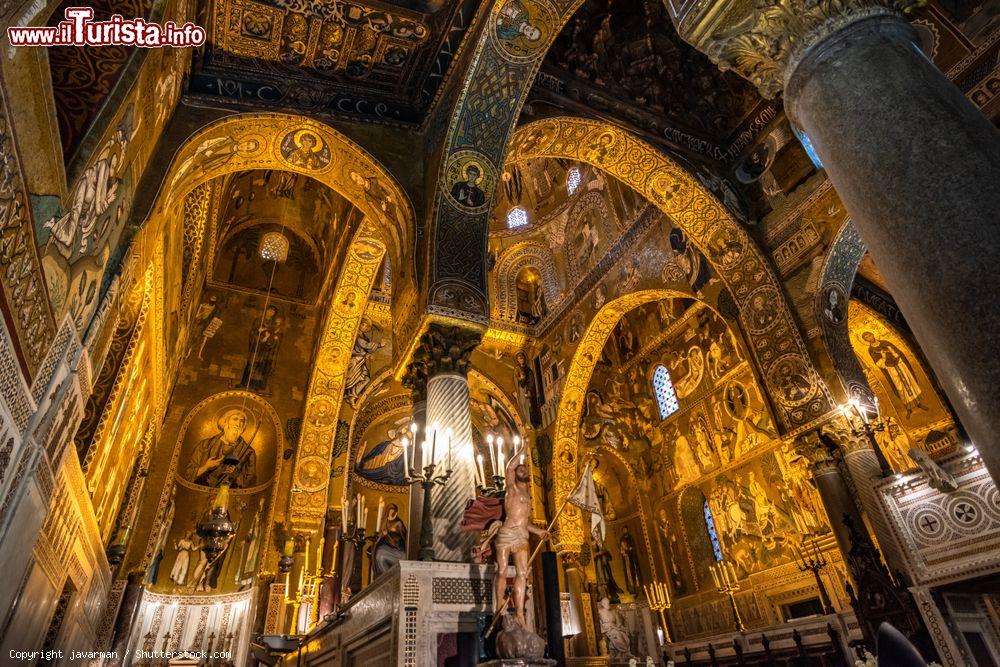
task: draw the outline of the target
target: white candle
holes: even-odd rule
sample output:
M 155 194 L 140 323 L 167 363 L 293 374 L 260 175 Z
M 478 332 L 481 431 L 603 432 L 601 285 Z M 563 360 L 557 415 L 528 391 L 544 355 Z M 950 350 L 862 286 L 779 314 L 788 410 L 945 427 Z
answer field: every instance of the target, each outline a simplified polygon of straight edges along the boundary
M 877 419 L 881 421 L 880 409 L 879 402 L 877 396 L 873 396 L 873 400 Z
M 483 464 L 483 458 L 481 454 L 477 454 L 476 459 L 478 479 L 480 486 L 486 487 L 486 481 Z
M 418 428 L 415 422 L 410 426 L 410 431 L 412 435 L 412 440 L 413 448 L 411 462 L 411 468 L 416 468 L 416 454 L 418 447 L 418 441 L 416 436 Z
M 498 450 L 497 454 L 498 460 L 498 469 L 497 474 L 505 478 L 505 459 L 504 452 L 498 444 Z
M 364 510 L 363 515 L 363 522 L 362 527 L 367 527 L 368 510 L 367 506 Z
M 403 436 L 401 440 L 403 451 L 404 473 L 404 477 L 408 479 L 410 476 L 410 468 L 408 458 L 408 449 L 409 441 L 407 437 Z
M 422 468 L 426 468 L 428 464 L 429 454 L 429 449 L 427 440 L 425 439 L 422 444 L 421 450 Z
M 494 446 L 494 439 L 492 434 L 488 434 L 486 438 L 488 447 L 487 447 L 491 462 L 492 468 L 495 474 L 497 464 L 495 456 Z
M 439 424 L 436 422 L 434 422 L 433 426 L 431 448 L 431 464 L 436 464 L 436 439 L 437 433 L 439 429 Z
M 382 522 L 385 506 L 384 497 L 380 495 L 377 513 L 377 518 L 375 530 L 376 534 L 380 532 L 382 526 Z
M 356 526 L 360 526 L 362 509 L 361 504 L 361 494 L 357 493 L 355 500 L 355 520 Z

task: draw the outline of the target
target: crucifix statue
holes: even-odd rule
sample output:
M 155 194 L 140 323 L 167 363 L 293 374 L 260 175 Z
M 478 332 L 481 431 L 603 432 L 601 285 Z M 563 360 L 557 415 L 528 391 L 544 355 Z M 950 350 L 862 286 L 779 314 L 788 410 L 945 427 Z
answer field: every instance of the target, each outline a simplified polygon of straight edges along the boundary
M 507 464 L 505 474 L 507 482 L 504 500 L 504 519 L 494 539 L 497 566 L 494 583 L 494 597 L 495 611 L 501 610 L 507 599 L 506 593 L 507 565 L 513 555 L 516 572 L 512 595 L 515 608 L 515 618 L 523 628 L 526 624 L 524 613 L 529 561 L 529 537 L 532 533 L 544 540 L 550 536 L 548 532 L 531 523 L 530 472 L 528 466 L 520 461 L 527 444 L 523 442 Z

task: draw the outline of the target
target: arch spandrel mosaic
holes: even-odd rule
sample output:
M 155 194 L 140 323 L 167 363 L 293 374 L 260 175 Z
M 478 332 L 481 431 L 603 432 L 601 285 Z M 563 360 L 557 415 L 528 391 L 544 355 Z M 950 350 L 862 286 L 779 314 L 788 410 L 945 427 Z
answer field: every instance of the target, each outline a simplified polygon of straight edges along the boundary
M 761 372 L 781 407 L 781 420 L 786 428 L 795 428 L 828 413 L 833 406 L 828 391 L 815 370 L 783 296 L 783 292 L 760 250 L 726 210 L 698 181 L 679 166 L 638 139 L 612 125 L 579 119 L 559 118 L 531 123 L 519 129 L 512 140 L 509 159 L 515 161 L 538 157 L 558 157 L 581 161 L 600 168 L 642 194 L 669 218 L 702 254 L 734 301 L 744 328 L 754 336 L 754 355 Z

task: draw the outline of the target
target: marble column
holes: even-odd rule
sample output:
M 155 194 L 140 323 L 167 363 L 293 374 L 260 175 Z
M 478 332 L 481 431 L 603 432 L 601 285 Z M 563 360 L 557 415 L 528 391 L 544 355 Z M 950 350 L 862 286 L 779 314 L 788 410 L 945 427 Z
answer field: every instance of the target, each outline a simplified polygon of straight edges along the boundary
M 869 439 L 865 436 L 858 437 L 851 435 L 844 423 L 837 421 L 824 426 L 823 436 L 840 450 L 849 479 L 844 480 L 867 520 L 868 525 L 887 565 L 892 572 L 906 572 L 907 568 L 902 553 L 892 529 L 884 507 L 879 499 L 876 486 L 883 478 L 878 459 Z M 859 527 L 864 524 L 854 524 Z
M 433 324 L 421 335 L 419 344 L 408 367 L 404 381 L 417 396 L 414 386 L 424 385 L 426 393 L 424 426 L 417 435 L 421 446 L 432 446 L 433 425 L 438 425 L 435 459 L 440 473 L 450 467 L 452 475 L 445 484 L 434 487 L 431 508 L 436 560 L 453 561 L 469 561 L 476 535 L 458 530 L 465 506 L 474 495 L 475 465 L 473 450 L 471 403 L 467 376 L 472 352 L 481 340 L 481 332 L 453 326 Z M 423 522 L 414 522 L 411 514 L 410 532 L 417 535 L 417 545 Z M 449 444 L 447 434 L 451 432 L 451 458 L 449 462 Z
M 799 437 L 796 443 L 796 450 L 810 461 L 810 470 L 820 498 L 827 515 L 838 546 L 845 559 L 850 550 L 851 545 L 850 534 L 842 520 L 845 515 L 849 517 L 855 526 L 860 527 L 864 526 L 858 506 L 848 484 L 842 474 L 840 467 L 834 457 L 817 433 L 813 431 Z
M 817 3 L 806 0 L 762 0 L 749 14 L 732 0 L 717 0 L 712 7 L 729 6 L 725 25 L 739 27 L 724 31 L 721 19 L 704 19 L 716 27 L 693 40 L 725 69 L 732 68 L 753 81 L 768 97 L 784 91 L 784 108 L 794 126 L 806 134 L 972 441 L 977 445 L 995 482 L 1000 476 L 1000 358 L 994 346 L 1000 338 L 1000 203 L 1000 133 L 929 60 L 902 13 L 923 4 L 920 0 L 849 0 Z

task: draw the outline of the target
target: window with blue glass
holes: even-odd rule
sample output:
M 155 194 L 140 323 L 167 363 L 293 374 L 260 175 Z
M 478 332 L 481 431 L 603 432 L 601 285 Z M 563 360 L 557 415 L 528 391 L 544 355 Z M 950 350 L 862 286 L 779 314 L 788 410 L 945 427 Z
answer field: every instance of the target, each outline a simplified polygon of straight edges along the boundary
M 679 408 L 678 400 L 667 368 L 661 364 L 656 367 L 653 372 L 652 381 L 654 393 L 659 408 L 660 418 L 664 419 L 678 410 Z
M 712 546 L 714 556 L 717 562 L 723 561 L 723 556 L 714 521 L 708 501 L 706 499 L 703 506 L 704 516 L 707 530 Z
M 817 169 L 823 169 L 823 165 L 810 138 L 805 132 L 793 127 L 793 132 L 806 152 L 811 161 Z

